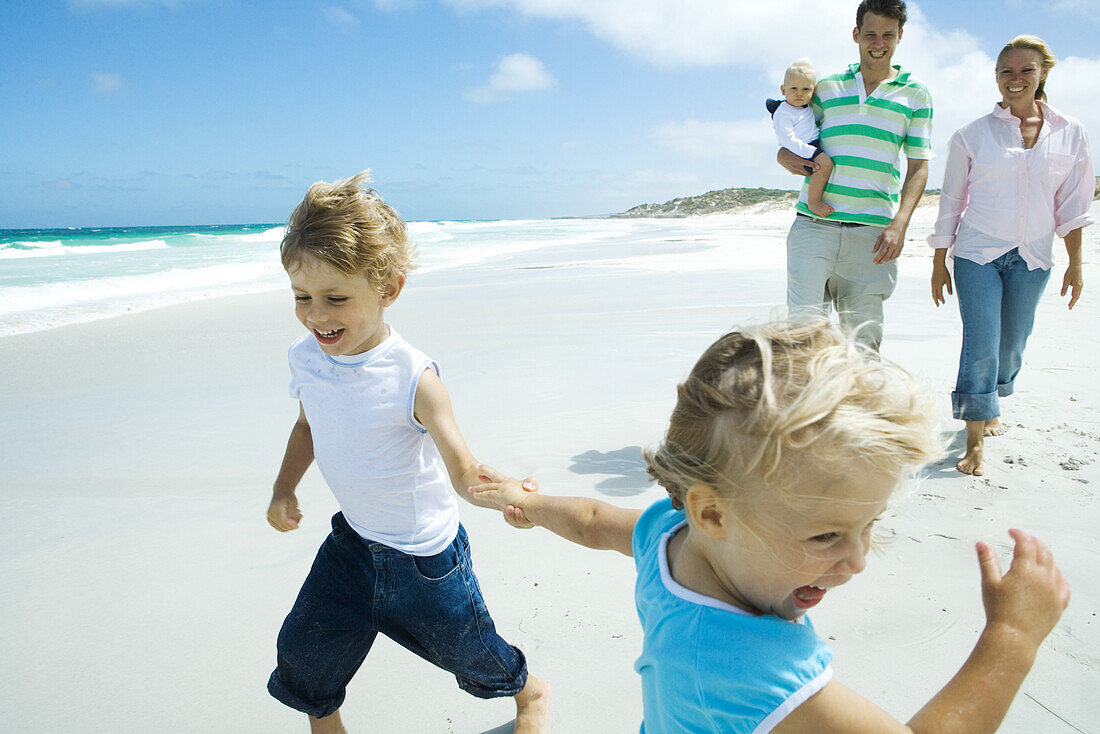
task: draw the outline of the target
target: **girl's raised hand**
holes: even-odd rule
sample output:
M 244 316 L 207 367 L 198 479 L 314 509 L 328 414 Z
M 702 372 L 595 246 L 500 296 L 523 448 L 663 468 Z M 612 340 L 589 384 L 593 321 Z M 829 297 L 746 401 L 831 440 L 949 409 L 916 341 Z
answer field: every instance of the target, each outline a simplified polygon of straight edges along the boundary
M 1068 604 L 1070 596 L 1069 586 L 1053 559 L 1052 553 L 1042 541 L 1017 529 L 1008 531 L 1016 544 L 1009 572 L 1002 574 L 1000 565 L 991 547 L 983 542 L 976 544 L 982 579 L 981 588 L 988 626 L 1003 626 L 1029 638 L 1037 647 L 1053 628 Z

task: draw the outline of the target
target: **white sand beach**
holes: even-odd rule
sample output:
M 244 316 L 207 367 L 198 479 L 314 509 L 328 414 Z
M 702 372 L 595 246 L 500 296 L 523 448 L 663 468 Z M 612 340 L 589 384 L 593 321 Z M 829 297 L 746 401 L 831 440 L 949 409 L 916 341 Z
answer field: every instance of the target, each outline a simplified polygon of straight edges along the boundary
M 270 699 L 264 686 L 275 661 L 275 635 L 325 533 L 336 504 L 314 468 L 298 490 L 305 517 L 300 531 L 279 535 L 264 521 L 271 486 L 297 407 L 287 396 L 286 348 L 300 333 L 288 291 L 197 302 L 0 339 L 0 473 L 6 519 L 1 537 L 0 728 L 12 732 L 212 733 L 306 731 L 305 717 Z M 439 361 L 464 434 L 478 459 L 515 475 L 535 474 L 545 492 L 586 495 L 640 509 L 664 495 L 647 482 L 639 448 L 659 441 L 681 380 L 705 346 L 732 326 L 784 316 L 784 239 L 791 211 L 689 218 L 655 240 L 531 250 L 467 266 L 414 275 L 388 318 L 405 337 Z M 1085 230 L 1086 291 L 1072 312 L 1058 293 L 1066 259 L 1061 247 L 1014 396 L 1003 403 L 1009 434 L 988 440 L 985 477 L 958 474 L 953 454 L 899 493 L 881 527 L 894 541 L 854 580 L 811 614 L 817 631 L 834 646 L 837 678 L 905 721 L 944 683 L 966 658 L 984 622 L 973 542 L 993 540 L 1007 562 L 1008 528 L 1019 526 L 1049 542 L 1074 591 L 1068 611 L 1049 639 L 1000 731 L 1017 734 L 1100 732 L 1100 555 L 1097 551 L 1100 475 L 1100 227 Z M 525 651 L 532 671 L 553 685 L 552 731 L 568 734 L 636 732 L 641 719 L 640 684 L 632 667 L 642 640 L 633 605 L 634 564 L 627 557 L 575 547 L 540 529 L 517 532 L 493 513 L 462 504 L 483 594 L 502 634 Z M 480 701 L 461 692 L 451 677 L 381 637 L 351 686 L 342 712 L 350 732 L 482 734 L 511 731 L 511 700 Z M 951 420 L 948 395 L 954 383 L 961 329 L 954 299 L 936 310 L 929 294 L 930 253 L 924 242 L 936 210 L 925 206 L 910 230 L 896 295 L 887 303 L 884 354 L 917 374 L 942 403 L 943 427 L 961 448 L 963 424 Z

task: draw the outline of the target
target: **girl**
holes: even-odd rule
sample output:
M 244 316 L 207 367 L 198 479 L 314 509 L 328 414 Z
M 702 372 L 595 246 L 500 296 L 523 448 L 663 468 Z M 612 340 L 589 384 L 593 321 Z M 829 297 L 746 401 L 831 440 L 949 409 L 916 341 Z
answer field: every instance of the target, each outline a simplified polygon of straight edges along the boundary
M 484 483 L 467 491 L 504 509 L 514 526 L 540 525 L 587 547 L 615 549 L 636 559 L 636 603 L 644 634 L 644 647 L 635 667 L 643 679 L 644 732 L 814 732 L 989 732 L 996 729 L 1031 665 L 1038 647 L 1068 605 L 1069 589 L 1044 544 L 1016 529 L 1010 532 L 1016 544 L 1012 567 L 1004 576 L 989 545 L 977 544 L 987 625 L 963 669 L 905 726 L 832 678 L 831 650 L 814 632 L 805 613 L 864 567 L 874 524 L 904 472 L 932 460 L 940 452 L 927 403 L 903 370 L 875 359 L 825 321 L 798 325 L 769 325 L 723 336 L 704 353 L 682 386 L 664 443 L 646 457 L 650 474 L 670 495 L 642 512 L 584 498 L 548 496 L 524 490 L 518 482 L 482 466 Z
M 992 112 L 959 129 L 950 140 L 938 218 L 928 244 L 935 248 L 931 286 L 934 304 L 944 303 L 943 288 L 952 293 L 946 255 L 952 248 L 963 335 L 957 382 L 951 397 L 954 417 L 966 421 L 967 451 L 956 467 L 962 473 L 982 475 L 984 436 L 1003 435 L 998 398 L 1011 395 L 1022 364 L 1022 353 L 1033 326 L 1036 308 L 1053 266 L 1052 245 L 1055 234 L 1064 239 L 1069 261 L 1060 295 L 1070 294 L 1069 308 L 1073 308 L 1083 289 L 1081 265 L 1082 229 L 1093 221 L 1089 214 L 1095 183 L 1089 143 L 1083 125 L 1046 104 L 1045 81 L 1056 60 L 1047 45 L 1035 36 L 1019 36 L 1006 45 L 997 58 L 996 79 L 1002 98 Z

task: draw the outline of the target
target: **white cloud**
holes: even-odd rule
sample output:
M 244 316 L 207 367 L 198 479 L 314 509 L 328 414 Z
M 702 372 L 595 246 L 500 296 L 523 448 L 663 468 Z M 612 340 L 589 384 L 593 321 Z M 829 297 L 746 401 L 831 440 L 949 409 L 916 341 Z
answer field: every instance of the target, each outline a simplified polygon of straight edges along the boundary
M 112 94 L 120 92 L 126 84 L 126 79 L 117 73 L 101 72 L 91 72 L 90 79 L 94 90 L 100 94 Z
M 552 86 L 555 82 L 540 60 L 528 54 L 516 53 L 498 59 L 495 71 L 486 84 L 467 90 L 464 95 L 468 100 L 478 102 L 491 102 L 511 94 L 543 90 Z
M 326 6 L 322 8 L 322 13 L 326 21 L 337 27 L 346 28 L 355 27 L 358 23 L 358 19 L 347 10 L 339 6 Z
M 462 11 L 493 7 L 511 8 L 521 14 L 539 18 L 581 22 L 593 35 L 661 66 L 757 63 L 778 57 L 814 55 L 814 46 L 825 47 L 817 38 L 834 39 L 854 27 L 854 7 L 851 0 L 772 0 L 766 3 L 744 3 L 727 0 L 445 0 Z M 791 18 L 814 18 L 814 33 L 791 33 Z

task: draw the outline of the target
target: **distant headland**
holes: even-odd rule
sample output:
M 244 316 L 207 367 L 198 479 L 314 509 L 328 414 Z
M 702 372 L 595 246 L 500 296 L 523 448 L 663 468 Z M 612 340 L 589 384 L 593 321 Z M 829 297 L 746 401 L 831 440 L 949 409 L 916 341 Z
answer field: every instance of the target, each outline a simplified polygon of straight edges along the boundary
M 681 218 L 722 213 L 732 213 L 750 210 L 765 211 L 793 207 L 798 195 L 798 191 L 761 188 L 729 188 L 707 192 L 700 195 L 675 198 L 662 204 L 649 203 L 636 206 L 626 211 L 609 215 L 613 218 Z M 925 191 L 919 206 L 931 206 L 939 203 L 939 189 Z M 1094 199 L 1100 198 L 1100 177 L 1096 177 Z

